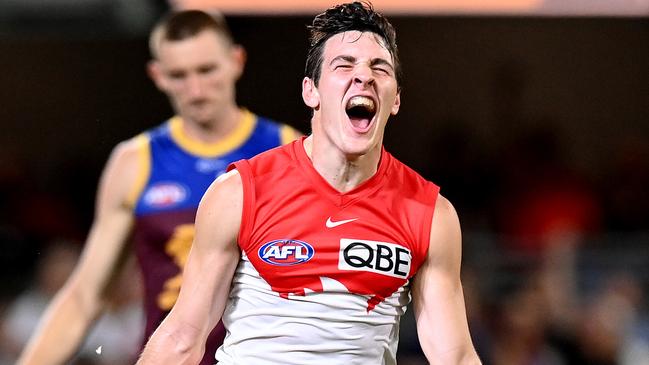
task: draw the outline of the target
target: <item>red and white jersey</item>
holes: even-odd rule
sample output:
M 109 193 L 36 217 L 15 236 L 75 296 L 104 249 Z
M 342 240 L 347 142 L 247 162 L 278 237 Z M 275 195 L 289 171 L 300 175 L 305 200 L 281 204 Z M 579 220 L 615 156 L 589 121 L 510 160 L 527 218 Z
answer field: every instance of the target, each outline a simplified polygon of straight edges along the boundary
M 410 300 L 408 283 L 425 258 L 428 248 L 432 216 L 439 189 L 383 150 L 379 166 L 375 175 L 352 191 L 340 193 L 327 183 L 314 168 L 304 149 L 302 139 L 290 144 L 233 164 L 242 178 L 244 197 L 243 216 L 238 241 L 243 255 L 234 275 L 230 295 L 223 318 L 227 333 L 223 346 L 215 353 L 219 364 L 360 364 L 395 364 L 400 318 Z

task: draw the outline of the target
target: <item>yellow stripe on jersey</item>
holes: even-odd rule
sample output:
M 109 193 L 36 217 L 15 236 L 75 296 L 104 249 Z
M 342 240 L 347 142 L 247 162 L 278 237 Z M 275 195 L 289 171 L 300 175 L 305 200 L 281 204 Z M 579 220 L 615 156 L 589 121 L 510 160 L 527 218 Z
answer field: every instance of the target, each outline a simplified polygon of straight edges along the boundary
M 282 124 L 280 132 L 281 138 L 281 144 L 284 145 L 290 143 L 296 139 L 301 136 L 301 133 L 292 127 L 288 125 L 287 125 Z
M 143 133 L 135 137 L 135 143 L 137 144 L 138 152 L 138 173 L 134 184 L 127 196 L 126 203 L 128 207 L 134 209 L 136 203 L 143 191 L 149 178 L 151 169 L 151 154 L 148 134 Z
M 241 146 L 252 134 L 256 125 L 256 116 L 246 109 L 241 109 L 242 115 L 241 120 L 236 129 L 222 140 L 214 143 L 207 143 L 195 140 L 188 136 L 184 131 L 182 127 L 183 120 L 178 116 L 173 117 L 170 121 L 171 136 L 176 143 L 184 149 L 193 154 L 204 157 L 215 157 L 229 152 Z

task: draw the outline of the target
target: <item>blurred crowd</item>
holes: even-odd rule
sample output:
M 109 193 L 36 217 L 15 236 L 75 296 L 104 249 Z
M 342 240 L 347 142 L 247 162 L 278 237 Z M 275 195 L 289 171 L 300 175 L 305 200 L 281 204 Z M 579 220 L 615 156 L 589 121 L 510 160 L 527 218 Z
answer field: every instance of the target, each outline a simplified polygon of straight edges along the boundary
M 456 127 L 442 133 L 432 154 L 438 158 L 426 173 L 443 187 L 442 193 L 455 203 L 465 228 L 463 280 L 472 335 L 484 363 L 501 365 L 548 364 L 636 365 L 649 364 L 649 327 L 646 295 L 648 287 L 649 200 L 645 190 L 649 183 L 649 141 L 636 135 L 610 136 L 610 156 L 592 171 L 581 170 L 568 163 L 566 136 L 549 120 L 524 124 L 512 117 L 507 125 L 528 127 L 503 129 L 502 142 L 491 154 L 486 154 L 469 130 Z

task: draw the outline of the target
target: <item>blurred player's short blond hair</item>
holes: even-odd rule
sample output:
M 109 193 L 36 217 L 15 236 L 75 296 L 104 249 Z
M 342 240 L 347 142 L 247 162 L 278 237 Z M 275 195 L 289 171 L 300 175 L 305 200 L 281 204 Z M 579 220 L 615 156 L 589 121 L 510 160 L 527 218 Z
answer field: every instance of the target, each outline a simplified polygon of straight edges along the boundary
M 206 11 L 194 9 L 175 11 L 169 13 L 157 22 L 152 31 L 149 38 L 149 48 L 152 58 L 157 59 L 159 47 L 162 41 L 180 41 L 192 37 L 205 30 L 211 30 L 222 36 L 229 44 L 233 44 L 233 39 L 228 26 L 222 13 L 216 10 Z

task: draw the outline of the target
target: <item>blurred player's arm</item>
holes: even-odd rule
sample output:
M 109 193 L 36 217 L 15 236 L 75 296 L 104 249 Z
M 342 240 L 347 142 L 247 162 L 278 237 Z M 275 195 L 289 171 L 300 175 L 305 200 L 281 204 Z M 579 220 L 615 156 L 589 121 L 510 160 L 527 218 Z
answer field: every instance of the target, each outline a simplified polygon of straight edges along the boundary
M 134 139 L 122 143 L 115 148 L 104 169 L 98 188 L 94 220 L 79 261 L 74 271 L 49 305 L 18 361 L 18 365 L 31 365 L 64 364 L 74 355 L 80 346 L 86 333 L 94 321 L 103 311 L 105 304 L 105 291 L 116 275 L 125 256 L 127 243 L 133 221 L 132 209 L 126 203 L 126 198 L 132 188 L 138 173 L 138 148 Z
M 206 192 L 202 199 L 197 212 L 195 224 L 195 237 L 183 275 L 183 281 L 178 300 L 169 314 L 156 330 L 147 344 L 138 364 L 164 365 L 197 364 L 203 355 L 206 337 L 222 316 L 228 296 L 232 278 L 240 257 L 237 238 L 241 221 L 243 195 L 240 174 L 235 170 L 219 177 Z
M 426 260 L 421 267 L 415 277 L 412 288 L 414 311 L 420 343 L 426 357 L 431 364 L 481 364 L 474 349 L 469 333 L 463 293 L 460 278 L 461 250 L 461 237 L 460 226 L 456 211 L 449 201 L 440 195 L 437 200 L 431 230 L 429 248 Z

